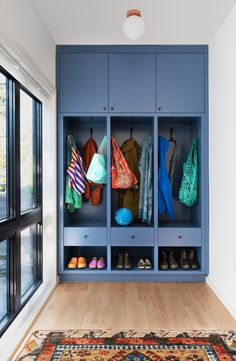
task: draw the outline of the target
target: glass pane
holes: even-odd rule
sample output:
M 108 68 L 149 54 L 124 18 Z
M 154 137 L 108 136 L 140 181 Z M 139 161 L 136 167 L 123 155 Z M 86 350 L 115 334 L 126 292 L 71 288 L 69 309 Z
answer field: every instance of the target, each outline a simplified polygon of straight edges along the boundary
M 3 219 L 9 217 L 8 209 L 7 184 L 7 79 L 4 75 L 0 73 L 0 219 Z
M 8 242 L 9 241 L 5 240 L 0 242 L 0 321 L 7 315 L 8 311 L 8 263 L 7 256 L 8 254 L 7 247 Z
M 35 225 L 26 229 L 21 232 L 21 296 L 23 297 L 34 283 L 37 279 L 37 246 L 36 229 Z
M 35 207 L 36 191 L 35 167 L 34 156 L 34 119 L 33 112 L 34 100 L 27 94 L 21 90 L 20 95 L 20 136 L 21 172 L 21 210 L 22 212 L 26 211 Z

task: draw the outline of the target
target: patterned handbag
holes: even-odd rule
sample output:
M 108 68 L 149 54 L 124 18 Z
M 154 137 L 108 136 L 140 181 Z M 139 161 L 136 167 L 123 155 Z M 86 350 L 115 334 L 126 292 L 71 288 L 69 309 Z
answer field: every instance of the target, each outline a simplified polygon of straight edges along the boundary
M 114 189 L 127 189 L 131 188 L 136 184 L 138 183 L 138 180 L 128 166 L 126 161 L 121 151 L 115 138 L 113 136 L 111 139 L 111 155 L 112 153 L 111 162 L 111 187 Z
M 184 163 L 183 168 L 183 176 L 179 193 L 179 200 L 187 206 L 193 206 L 198 200 L 198 177 L 199 175 L 198 162 L 197 139 L 196 136 L 193 140 L 190 152 L 187 159 L 186 163 Z

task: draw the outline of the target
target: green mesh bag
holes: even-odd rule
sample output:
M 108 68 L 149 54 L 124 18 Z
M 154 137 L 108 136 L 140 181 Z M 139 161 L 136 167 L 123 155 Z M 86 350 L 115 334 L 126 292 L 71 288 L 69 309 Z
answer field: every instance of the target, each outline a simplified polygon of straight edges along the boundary
M 198 200 L 198 178 L 199 176 L 198 161 L 197 138 L 195 137 L 192 142 L 191 149 L 186 162 L 183 166 L 183 176 L 179 193 L 179 200 L 187 206 L 193 206 Z

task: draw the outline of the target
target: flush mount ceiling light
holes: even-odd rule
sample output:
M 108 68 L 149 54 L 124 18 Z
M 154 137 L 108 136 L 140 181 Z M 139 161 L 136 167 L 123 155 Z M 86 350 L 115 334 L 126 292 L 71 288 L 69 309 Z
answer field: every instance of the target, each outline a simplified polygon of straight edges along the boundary
M 143 20 L 141 17 L 141 11 L 137 9 L 131 9 L 127 11 L 127 16 L 124 22 L 123 27 L 123 31 L 126 37 L 131 40 L 135 40 L 141 37 L 143 34 L 145 30 L 145 25 Z

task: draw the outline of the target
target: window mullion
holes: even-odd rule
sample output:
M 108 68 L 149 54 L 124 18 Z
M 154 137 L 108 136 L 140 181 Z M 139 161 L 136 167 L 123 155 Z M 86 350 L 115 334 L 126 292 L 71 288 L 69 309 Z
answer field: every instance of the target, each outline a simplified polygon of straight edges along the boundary
M 13 81 L 9 79 L 8 84 L 8 139 L 8 154 L 9 164 L 8 169 L 9 191 L 9 198 L 8 196 L 9 201 L 10 217 L 12 218 L 16 217 L 16 205 L 15 200 L 16 188 L 15 190 L 16 185 L 15 180 L 16 180 L 15 173 L 15 156 L 16 152 L 15 147 L 15 95 L 15 85 Z
M 21 193 L 20 176 L 20 88 L 19 84 L 16 84 L 15 89 L 15 155 L 14 159 L 15 177 L 15 186 L 16 194 L 15 198 L 16 216 L 17 223 L 21 222 L 20 221 L 21 209 L 21 202 L 20 197 Z

